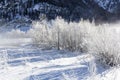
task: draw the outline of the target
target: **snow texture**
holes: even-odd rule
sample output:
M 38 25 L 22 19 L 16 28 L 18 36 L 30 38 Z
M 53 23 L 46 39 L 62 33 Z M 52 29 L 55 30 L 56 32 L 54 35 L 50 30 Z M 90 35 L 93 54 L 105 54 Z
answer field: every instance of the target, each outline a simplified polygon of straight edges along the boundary
M 50 50 L 42 50 L 38 48 L 31 46 L 32 42 L 31 37 L 29 36 L 25 36 L 27 35 L 26 31 L 25 33 L 22 31 L 13 30 L 13 31 L 4 33 L 0 34 L 0 80 L 119 80 L 120 76 L 119 74 L 120 72 L 120 68 L 118 67 L 108 68 L 104 68 L 103 65 L 99 64 L 99 62 L 97 62 L 94 56 L 90 54 L 86 53 L 75 52 L 71 52 L 66 50 L 58 50 L 54 49 Z M 118 27 L 114 27 L 113 31 L 115 31 L 119 32 L 119 28 Z M 84 24 L 86 23 L 82 23 L 85 27 L 87 25 L 88 27 L 88 23 Z M 113 25 L 116 26 L 118 25 Z M 8 37 L 9 35 L 9 39 Z M 19 39 L 18 37 L 19 35 Z

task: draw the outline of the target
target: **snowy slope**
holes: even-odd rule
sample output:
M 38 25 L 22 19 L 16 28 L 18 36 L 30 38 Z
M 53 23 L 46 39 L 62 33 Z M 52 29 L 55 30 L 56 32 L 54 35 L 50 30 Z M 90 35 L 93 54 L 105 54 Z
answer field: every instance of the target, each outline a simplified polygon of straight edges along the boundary
M 117 7 L 120 2 L 120 0 L 94 0 L 99 6 L 112 13 L 116 12 Z
M 55 79 L 60 80 L 65 80 L 64 78 L 66 77 L 63 77 L 68 75 L 72 72 L 76 73 L 71 76 L 75 78 L 76 78 L 78 74 L 82 73 L 80 78 L 82 78 L 84 70 L 86 70 L 85 74 L 88 75 L 87 66 L 85 63 L 89 61 L 89 55 L 81 55 L 81 56 L 76 53 L 73 53 L 65 51 L 49 50 L 45 50 L 45 51 L 27 46 L 27 45 L 31 44 L 31 39 L 27 37 L 19 37 L 19 39 L 14 37 L 9 38 L 1 36 L 0 47 L 0 80 L 46 80 L 50 79 L 55 80 Z M 86 60 L 83 59 L 86 58 Z M 10 35 L 9 33 L 8 35 Z M 88 61 L 87 59 L 88 57 Z M 38 78 L 40 79 L 37 79 Z
M 0 63 L 1 67 L 0 68 L 0 80 L 97 80 L 119 80 L 119 72 L 120 72 L 119 68 L 107 69 L 102 68 L 104 67 L 99 67 L 102 65 L 92 66 L 95 65 L 95 64 L 93 60 L 95 60 L 88 54 L 83 54 L 79 55 L 79 53 L 73 53 L 64 51 L 50 50 L 45 50 L 45 51 L 37 49 L 25 47 L 9 47 L 7 48 L 4 47 L 0 48 L 0 55 L 3 55 L 4 57 Z M 96 68 L 97 71 L 95 73 L 91 73 L 91 67 L 94 68 Z M 3 61 L 6 64 L 2 64 Z
M 26 39 L 23 35 L 23 37 L 19 37 L 19 39 L 14 37 L 8 38 L 4 36 L 4 38 L 1 34 L 0 49 L 0 70 L 0 80 L 56 80 L 54 79 L 61 80 L 67 80 L 72 78 L 73 79 L 80 80 L 87 77 L 82 77 L 89 75 L 88 66 L 88 62 L 91 60 L 89 55 L 80 55 L 77 53 L 73 53 L 66 51 L 48 50 L 44 50 L 37 49 L 26 45 L 32 44 L 30 38 L 26 37 Z M 8 36 L 10 35 L 9 33 Z M 79 78 L 78 76 L 79 74 Z M 70 75 L 71 74 L 73 75 Z
M 20 37 L 20 41 L 18 38 L 9 38 L 9 39 L 4 37 L 4 38 L 5 39 L 1 38 L 0 45 L 0 80 L 119 80 L 119 75 L 118 73 L 120 72 L 119 68 L 107 69 L 104 68 L 100 65 L 96 65 L 94 58 L 90 55 L 85 53 L 73 52 L 66 51 L 50 50 L 43 50 L 35 48 L 30 46 L 31 42 L 30 38 Z M 18 45 L 18 44 L 22 44 L 23 45 Z M 9 42 L 6 42 L 7 41 Z
M 0 55 L 2 55 L 4 57 L 1 62 L 0 60 L 1 65 L 0 74 L 0 80 L 37 80 L 36 78 L 40 78 L 38 80 L 50 80 L 48 79 L 56 80 L 54 79 L 61 80 L 65 80 L 67 79 L 64 79 L 65 74 L 66 76 L 70 74 L 72 72 L 76 74 L 72 74 L 75 76 L 76 79 L 77 75 L 82 75 L 79 77 L 80 79 L 84 78 L 83 75 L 88 75 L 87 64 L 86 64 L 90 59 L 89 55 L 79 55 L 76 53 L 72 53 L 63 51 L 51 50 L 47 50 L 43 51 L 38 49 L 28 48 L 21 46 L 23 47 L 18 47 L 18 44 L 17 47 L 13 47 L 11 43 L 11 47 L 3 46 L 1 46 L 0 51 Z M 86 60 L 83 59 L 85 58 Z M 5 64 L 2 64 L 3 63 Z
M 107 18 L 111 19 L 112 16 L 116 17 L 117 19 L 116 15 L 110 15 L 112 14 L 108 12 L 114 12 L 118 11 L 119 13 L 119 9 L 117 10 L 116 11 L 116 7 L 119 8 L 119 2 L 117 0 L 113 1 L 115 0 L 13 0 L 1 0 L 0 3 L 0 19 L 7 21 L 9 21 L 23 17 L 27 17 L 33 20 L 37 20 L 41 17 L 38 17 L 42 14 L 45 14 L 47 19 L 54 19 L 58 16 L 60 16 L 65 19 L 69 21 L 70 20 L 77 21 L 81 19 L 81 18 L 86 19 L 90 19 L 90 20 L 94 18 L 100 20 L 105 20 L 107 16 Z

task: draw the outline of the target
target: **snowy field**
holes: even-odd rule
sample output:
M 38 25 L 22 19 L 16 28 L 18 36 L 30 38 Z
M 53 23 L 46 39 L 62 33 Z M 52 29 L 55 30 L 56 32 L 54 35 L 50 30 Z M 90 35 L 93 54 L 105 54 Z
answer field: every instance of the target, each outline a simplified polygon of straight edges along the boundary
M 0 80 L 72 80 L 80 80 L 86 78 L 89 74 L 88 68 L 88 64 L 91 60 L 90 55 L 86 54 L 79 55 L 79 53 L 73 53 L 66 51 L 49 50 L 45 50 L 35 49 L 25 45 L 31 44 L 30 43 L 30 40 L 23 38 L 24 39 L 20 38 L 22 39 L 1 39 L 2 42 L 0 48 L 1 61 L 0 62 L 1 67 L 0 70 Z M 18 44 L 22 44 L 23 45 L 18 45 Z M 23 40 L 25 41 L 20 41 Z
M 86 53 L 74 52 L 67 51 L 63 50 L 59 50 L 59 51 L 55 49 L 49 50 L 44 50 L 37 48 L 31 46 L 32 42 L 31 38 L 27 36 L 22 36 L 16 35 L 20 37 L 13 37 L 13 35 L 14 31 L 10 33 L 12 34 L 3 33 L 6 35 L 1 34 L 0 37 L 0 80 L 119 80 L 120 78 L 120 71 L 119 67 L 109 68 L 103 66 L 103 65 L 96 61 L 92 55 Z

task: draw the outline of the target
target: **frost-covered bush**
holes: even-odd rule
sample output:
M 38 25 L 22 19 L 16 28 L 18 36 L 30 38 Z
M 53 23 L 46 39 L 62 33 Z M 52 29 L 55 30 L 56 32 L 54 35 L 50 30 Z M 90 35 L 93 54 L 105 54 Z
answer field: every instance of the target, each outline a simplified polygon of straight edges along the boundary
M 53 46 L 51 45 L 52 43 L 52 38 L 51 40 L 52 36 L 51 38 L 52 35 L 51 30 L 47 23 L 45 22 L 47 21 L 43 21 L 41 22 L 37 22 L 33 23 L 33 27 L 28 33 L 29 35 L 30 33 L 32 38 L 34 45 L 35 43 L 35 46 L 48 48 L 49 46 L 49 48 Z
M 65 50 L 75 51 L 79 51 L 83 52 L 85 51 L 89 53 L 94 55 L 101 63 L 112 66 L 120 64 L 120 36 L 119 38 L 120 32 L 120 28 L 115 26 L 118 26 L 116 25 L 110 24 L 96 25 L 93 23 L 88 22 L 90 21 L 80 21 L 79 23 L 71 22 L 70 23 L 66 22 L 62 19 L 58 19 L 51 21 L 47 21 L 45 20 L 41 22 L 37 22 L 33 23 L 33 27 L 29 32 L 29 34 L 31 34 L 33 41 L 34 44 L 39 47 L 47 49 L 55 48 Z
M 41 47 L 50 48 L 65 49 L 72 51 L 86 51 L 87 49 L 86 41 L 85 41 L 88 36 L 88 31 L 89 29 L 87 25 L 90 25 L 91 26 L 95 24 L 92 24 L 86 21 L 87 22 L 82 21 L 78 23 L 71 22 L 71 23 L 66 22 L 62 19 L 60 19 L 56 18 L 58 19 L 48 22 L 47 21 L 37 22 L 33 23 L 33 27 L 30 31 L 30 32 L 32 35 L 33 39 L 33 43 L 38 46 Z
M 105 65 L 113 66 L 118 65 L 120 64 L 120 39 L 119 35 L 120 35 L 119 31 L 120 29 L 116 27 L 108 25 L 109 24 L 104 24 L 106 25 L 101 25 L 96 27 L 95 29 L 94 27 L 94 31 L 92 28 L 92 32 L 90 34 L 90 38 L 88 42 L 89 44 L 88 49 L 89 53 L 92 53 L 96 58 L 97 59 L 102 63 Z

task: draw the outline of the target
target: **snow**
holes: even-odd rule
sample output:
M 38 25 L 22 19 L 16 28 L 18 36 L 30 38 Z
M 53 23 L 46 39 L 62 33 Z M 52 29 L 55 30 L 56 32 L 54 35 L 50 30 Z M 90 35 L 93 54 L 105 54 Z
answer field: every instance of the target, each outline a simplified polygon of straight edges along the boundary
M 40 60 L 39 61 L 31 62 L 30 60 L 34 58 L 30 56 L 36 56 L 34 55 L 28 56 L 32 58 L 30 59 L 31 58 L 22 57 L 21 59 L 17 58 L 16 60 L 14 58 L 9 64 L 8 62 L 8 66 L 6 66 L 6 69 L 0 70 L 0 72 L 3 72 L 0 75 L 0 79 L 5 80 L 9 80 L 7 79 L 14 80 L 23 80 L 27 78 L 28 79 L 29 77 L 35 75 L 33 76 L 39 75 L 41 76 L 43 74 L 47 74 L 51 72 L 61 71 L 59 72 L 69 71 L 69 69 L 74 69 L 72 70 L 79 68 L 86 68 L 87 70 L 87 66 L 82 64 L 78 64 L 80 63 L 84 63 L 84 61 L 80 60 L 82 61 L 78 61 L 77 58 L 83 58 L 88 56 L 90 55 L 84 55 L 80 56 L 72 54 L 71 54 L 72 56 L 70 57 L 69 58 L 67 53 L 67 55 L 64 55 L 60 53 L 57 54 L 60 54 L 56 56 L 55 54 L 56 54 L 54 50 L 53 51 L 49 50 L 51 51 L 43 51 L 39 52 L 42 53 L 38 55 Z M 28 61 L 23 61 L 22 63 L 16 62 L 18 63 L 14 63 L 14 61 L 20 60 L 22 61 L 23 60 L 25 59 Z M 16 52 L 18 52 L 18 49 L 15 49 L 17 50 L 13 50 Z M 19 54 L 14 53 L 14 56 Z M 18 64 L 20 65 L 15 66 L 13 65 Z M 42 77 L 40 78 L 43 78 L 45 77 L 45 75 Z M 8 50 L 8 54 L 10 51 L 11 50 Z M 23 55 L 24 55 L 28 53 L 24 53 Z M 50 55 L 51 56 L 50 60 L 49 60 Z M 59 58 L 61 57 L 66 57 L 64 58 Z M 76 57 L 72 57 L 73 55 Z M 38 57 L 33 57 L 36 58 Z M 46 59 L 47 57 L 48 59 Z M 9 62 L 9 60 L 7 61 Z M 22 64 L 23 63 L 25 64 Z
M 28 48 L 28 47 L 24 47 L 20 45 L 14 45 L 14 44 L 20 43 L 19 40 L 16 39 L 14 39 L 14 41 L 13 41 L 13 39 L 10 40 L 10 39 L 6 39 L 10 41 L 9 43 L 3 42 L 0 44 L 0 51 L 1 53 L 0 54 L 2 54 L 3 51 L 6 51 L 8 56 L 8 58 L 7 58 L 7 65 L 3 65 L 3 68 L 2 69 L 0 69 L 0 80 L 71 80 L 71 79 L 74 79 L 74 80 L 91 80 L 89 79 L 91 77 L 89 72 L 89 63 L 91 63 L 91 61 L 93 60 L 93 57 L 91 55 L 82 53 L 81 54 L 69 52 L 67 51 L 66 53 L 65 51 L 57 51 L 57 50 L 40 50 L 35 48 Z M 113 72 L 115 72 L 117 74 L 119 71 L 116 70 L 116 72 L 114 71 L 115 69 L 111 70 L 110 72 L 107 73 L 107 74 L 104 72 L 104 75 L 105 77 L 103 77 L 103 80 L 110 80 L 108 79 L 110 75 L 111 76 Z M 30 44 L 30 41 L 29 40 L 25 40 L 23 39 L 22 43 L 27 45 L 27 44 Z M 98 75 L 96 76 L 97 78 L 100 77 L 99 79 L 102 78 L 99 72 Z M 9 45 L 5 45 L 5 46 L 1 45 L 2 44 L 5 43 Z M 115 80 L 118 80 L 120 78 L 118 77 L 118 79 L 115 79 Z M 7 46 L 10 45 L 9 43 L 11 43 L 11 46 Z M 16 43 L 11 43 L 12 41 Z M 4 41 L 5 41 L 5 38 Z
M 120 1 L 117 1 L 117 2 L 113 0 L 94 0 L 99 6 L 108 11 L 112 13 L 112 11 L 113 13 L 115 9 L 116 11 L 116 4 L 120 2 Z
M 38 4 L 36 4 L 33 9 L 34 10 L 39 10 L 40 5 Z
M 30 38 L 10 38 L 5 38 L 5 37 L 0 39 L 0 54 L 4 56 L 4 60 L 3 63 L 5 63 L 6 64 L 2 64 L 2 60 L 1 62 L 0 60 L 1 64 L 0 75 L 0 80 L 37 80 L 37 79 L 34 78 L 39 78 L 38 80 L 46 80 L 46 78 L 51 79 L 65 80 L 64 77 L 64 76 L 68 76 L 69 79 L 69 72 L 76 70 L 74 71 L 82 74 L 81 75 L 87 71 L 87 64 L 84 64 L 91 60 L 89 56 L 89 54 L 83 54 L 79 55 L 78 53 L 74 53 L 70 52 L 53 50 L 42 50 L 25 46 L 26 45 L 30 44 L 31 41 Z M 84 68 L 86 71 L 82 71 Z M 5 52 L 7 55 L 7 56 L 4 54 Z M 21 44 L 25 44 L 23 45 L 21 46 Z M 79 69 L 81 70 L 79 71 L 78 71 Z M 82 78 L 82 77 L 83 76 L 79 77 Z M 20 45 L 18 45 L 19 43 Z
M 29 36 L 25 36 L 25 35 L 20 36 L 21 32 L 18 34 L 16 31 L 16 35 L 20 38 L 11 36 L 11 34 L 15 34 L 15 33 L 11 31 L 11 32 L 4 34 L 6 33 L 0 35 L 0 80 L 119 80 L 120 76 L 120 69 L 119 67 L 111 68 L 105 68 L 95 60 L 93 56 L 87 53 L 71 52 L 62 50 L 60 51 L 54 49 L 52 50 L 43 50 L 33 47 L 30 46 L 32 42 L 31 38 Z M 118 28 L 117 30 L 119 31 Z

